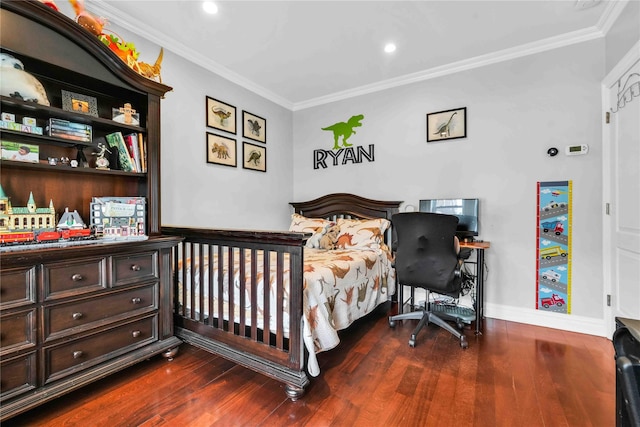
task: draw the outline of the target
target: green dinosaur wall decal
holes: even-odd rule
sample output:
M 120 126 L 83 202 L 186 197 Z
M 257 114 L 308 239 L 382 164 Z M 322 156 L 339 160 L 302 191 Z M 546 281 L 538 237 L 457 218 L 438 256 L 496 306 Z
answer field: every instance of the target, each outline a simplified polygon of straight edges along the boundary
M 363 114 L 353 116 L 346 122 L 339 122 L 327 127 L 320 129 L 327 131 L 332 131 L 334 138 L 334 145 L 333 150 L 340 150 L 339 140 L 342 136 L 342 147 L 350 147 L 353 145 L 347 142 L 347 141 L 352 135 L 356 133 L 354 129 L 356 127 L 362 127 L 361 121 L 365 118 Z

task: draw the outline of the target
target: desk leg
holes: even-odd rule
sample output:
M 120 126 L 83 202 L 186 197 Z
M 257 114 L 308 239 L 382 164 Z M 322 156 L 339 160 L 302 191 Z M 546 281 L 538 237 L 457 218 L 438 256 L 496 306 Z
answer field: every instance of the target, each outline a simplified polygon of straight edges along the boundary
M 476 268 L 477 272 L 476 295 L 476 318 L 475 335 L 482 335 L 481 327 L 481 323 L 484 316 L 483 308 L 484 304 L 484 249 L 479 248 L 481 249 L 477 249 L 477 264 Z

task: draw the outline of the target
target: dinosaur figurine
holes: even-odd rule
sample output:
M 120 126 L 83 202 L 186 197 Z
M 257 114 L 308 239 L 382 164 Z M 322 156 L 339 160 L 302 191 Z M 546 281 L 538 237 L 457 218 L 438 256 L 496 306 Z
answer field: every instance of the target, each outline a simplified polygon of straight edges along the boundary
M 161 63 L 163 59 L 163 48 L 161 47 L 158 57 L 153 65 L 148 64 L 144 62 L 137 62 L 136 66 L 132 67 L 140 74 L 145 77 L 149 79 L 155 79 L 157 76 L 159 84 L 163 82 L 160 74 L 161 68 Z M 135 68 L 137 65 L 137 70 Z
M 321 130 L 332 131 L 334 136 L 334 145 L 333 150 L 337 150 L 340 149 L 339 138 L 342 137 L 342 143 L 343 147 L 349 147 L 353 145 L 346 142 L 351 135 L 356 133 L 353 128 L 362 126 L 361 122 L 365 117 L 362 115 L 357 115 L 352 117 L 346 122 L 339 122 L 325 128 Z
M 76 15 L 76 22 L 91 33 L 97 36 L 101 35 L 104 27 L 106 24 L 106 20 L 103 18 L 97 17 L 85 10 L 84 4 L 84 0 L 69 0 L 69 1 L 73 8 Z
M 458 112 L 454 112 L 446 123 L 443 124 L 433 133 L 439 135 L 442 137 L 446 136 L 450 136 L 450 125 L 453 118 L 457 113 Z

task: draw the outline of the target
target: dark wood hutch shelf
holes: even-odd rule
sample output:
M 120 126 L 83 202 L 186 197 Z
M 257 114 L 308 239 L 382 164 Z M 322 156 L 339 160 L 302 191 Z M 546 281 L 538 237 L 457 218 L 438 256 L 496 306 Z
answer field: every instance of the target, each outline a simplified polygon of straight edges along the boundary
M 1 130 L 0 140 L 39 146 L 40 163 L 26 163 L 7 160 L 0 161 L 0 182 L 13 207 L 25 206 L 31 192 L 38 207 L 46 207 L 52 199 L 58 216 L 67 208 L 78 211 L 87 224 L 90 218 L 89 205 L 94 196 L 146 197 L 146 240 L 114 242 L 51 248 L 32 246 L 20 251 L 0 250 L 0 320 L 3 332 L 0 344 L 0 422 L 4 420 L 157 354 L 173 355 L 181 341 L 174 336 L 172 315 L 171 252 L 181 238 L 162 236 L 160 206 L 160 100 L 172 88 L 141 76 L 126 65 L 97 38 L 69 18 L 37 1 L 5 1 L 0 2 L 0 40 L 2 51 L 22 61 L 26 70 L 44 85 L 51 106 L 41 105 L 4 96 L 0 97 L 1 112 L 14 114 L 18 123 L 25 117 L 36 118 L 37 126 L 45 128 L 50 117 L 92 125 L 93 143 L 79 143 L 49 136 Z M 75 157 L 79 145 L 89 159 L 96 149 L 95 140 L 115 131 L 143 134 L 147 153 L 147 172 L 139 173 L 45 164 L 48 157 Z M 62 106 L 62 89 L 96 98 L 99 117 L 64 110 Z M 140 115 L 140 127 L 111 121 L 111 110 L 129 102 Z

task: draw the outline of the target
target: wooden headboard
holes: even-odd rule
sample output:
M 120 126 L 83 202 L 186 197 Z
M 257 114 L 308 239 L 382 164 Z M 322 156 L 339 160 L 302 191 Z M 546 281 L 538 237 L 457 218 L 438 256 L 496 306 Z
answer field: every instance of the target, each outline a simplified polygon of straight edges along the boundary
M 326 218 L 332 220 L 339 218 L 353 218 L 364 219 L 385 218 L 391 221 L 391 216 L 399 211 L 399 206 L 403 201 L 382 201 L 370 199 L 355 195 L 346 193 L 332 193 L 313 200 L 302 202 L 291 202 L 290 204 L 298 214 L 311 218 Z

